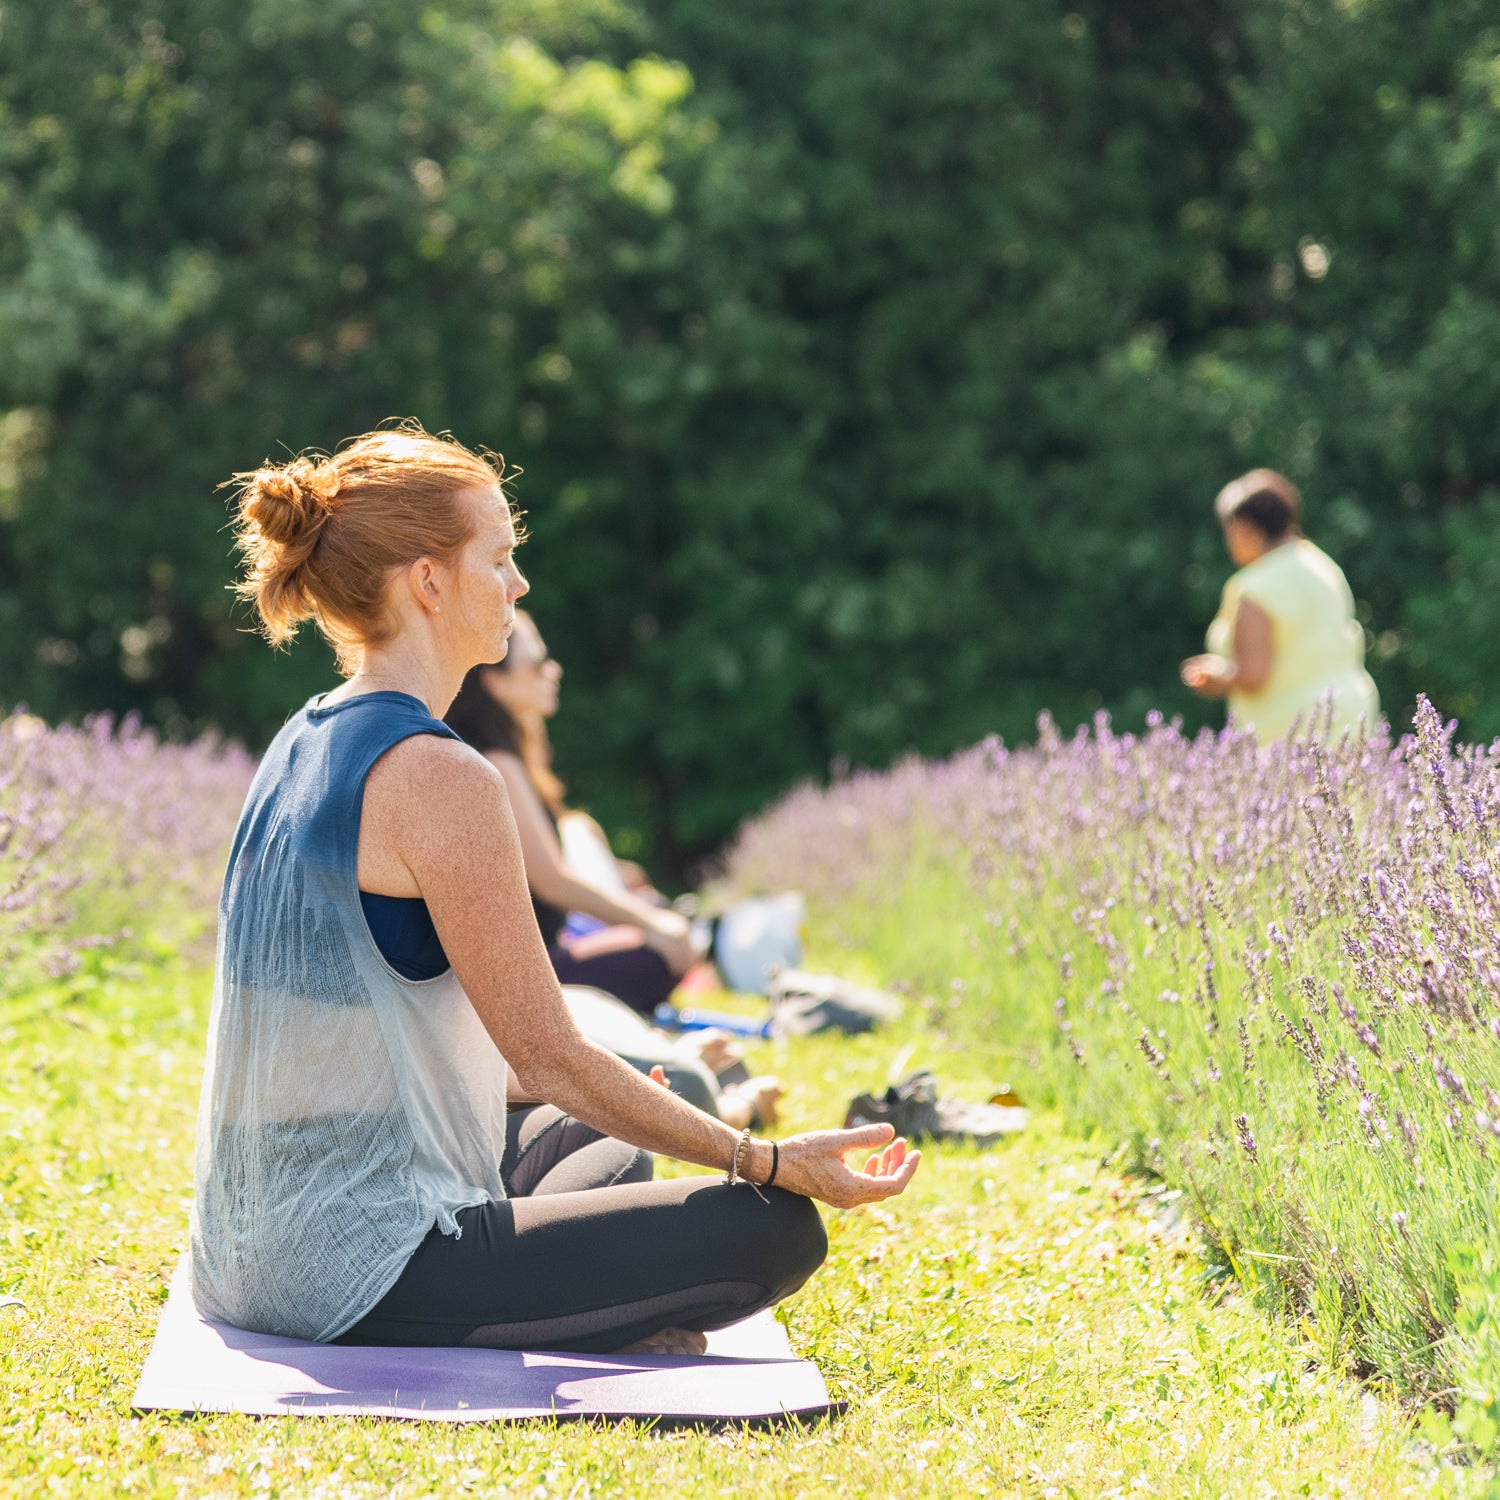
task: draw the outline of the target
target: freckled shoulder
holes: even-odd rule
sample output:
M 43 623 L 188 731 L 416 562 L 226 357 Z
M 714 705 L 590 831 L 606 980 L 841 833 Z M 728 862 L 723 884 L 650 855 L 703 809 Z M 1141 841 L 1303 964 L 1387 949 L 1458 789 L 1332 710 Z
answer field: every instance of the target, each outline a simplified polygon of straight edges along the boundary
M 473 809 L 491 804 L 503 806 L 506 801 L 504 782 L 496 768 L 481 754 L 465 744 L 432 734 L 417 734 L 397 743 L 379 759 L 370 772 L 366 786 L 366 813 L 375 808 L 406 814 L 436 811 L 446 805 Z

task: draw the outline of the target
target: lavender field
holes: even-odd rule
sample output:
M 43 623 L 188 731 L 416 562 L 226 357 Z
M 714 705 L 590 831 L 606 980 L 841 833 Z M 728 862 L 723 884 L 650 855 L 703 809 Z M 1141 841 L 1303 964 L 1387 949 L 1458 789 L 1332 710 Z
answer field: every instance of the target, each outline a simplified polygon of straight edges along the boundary
M 747 830 L 732 859 L 740 883 L 801 884 L 813 904 L 815 940 L 847 946 L 924 1002 L 894 1033 L 758 1043 L 750 1062 L 788 1078 L 783 1130 L 823 1127 L 907 1039 L 948 1079 L 1002 1075 L 1045 1111 L 991 1152 L 937 1151 L 899 1206 L 829 1216 L 831 1259 L 814 1287 L 788 1304 L 793 1343 L 819 1361 L 850 1414 L 809 1432 L 645 1435 L 636 1428 L 433 1429 L 419 1424 L 137 1416 L 128 1402 L 186 1233 L 217 881 L 252 765 L 234 746 L 163 744 L 130 723 L 53 729 L 19 714 L 0 723 L 0 1244 L 0 1492 L 68 1495 L 533 1493 L 910 1494 L 1407 1495 L 1484 1493 L 1492 1471 L 1466 1460 L 1494 1443 L 1496 1284 L 1489 1175 L 1494 1100 L 1494 755 L 1452 751 L 1429 716 L 1419 741 L 1261 754 L 1234 736 L 1187 741 L 1162 724 L 1139 740 L 1096 731 L 1015 753 L 987 744 L 940 766 L 913 764 L 794 795 Z M 1192 1222 L 1172 1217 L 1171 1203 L 1196 1206 L 1222 1286 L 1259 1286 L 1301 1324 L 1292 1328 L 1203 1283 Z M 1385 1379 L 1407 1408 L 1339 1379 L 1346 1368 Z M 1122 1138 L 1161 1180 L 1120 1174 Z M 1428 1397 L 1424 1442 L 1410 1442 L 1410 1410 Z
M 4 997 L 20 996 L 50 981 L 65 983 L 73 993 L 110 962 L 191 949 L 210 933 L 228 843 L 254 766 L 244 751 L 206 737 L 183 747 L 164 743 L 134 722 L 94 718 L 79 728 L 51 726 L 18 712 L 0 722 L 0 960 Z
M 1105 718 L 1065 740 L 1044 720 L 1034 749 L 986 743 L 941 764 L 914 763 L 797 791 L 742 832 L 727 874 L 739 888 L 799 886 L 809 895 L 813 929 L 910 989 L 949 1048 L 991 1057 L 996 1074 L 1110 1143 L 1121 1139 L 1196 1211 L 1219 1270 L 1259 1289 L 1331 1362 L 1438 1408 L 1424 1419 L 1429 1436 L 1493 1450 L 1500 1425 L 1500 1249 L 1495 1168 L 1500 1161 L 1500 747 L 1458 747 L 1425 702 L 1410 736 L 1326 747 L 1304 738 L 1266 751 L 1235 732 L 1189 738 L 1159 719 L 1141 736 L 1114 733 Z

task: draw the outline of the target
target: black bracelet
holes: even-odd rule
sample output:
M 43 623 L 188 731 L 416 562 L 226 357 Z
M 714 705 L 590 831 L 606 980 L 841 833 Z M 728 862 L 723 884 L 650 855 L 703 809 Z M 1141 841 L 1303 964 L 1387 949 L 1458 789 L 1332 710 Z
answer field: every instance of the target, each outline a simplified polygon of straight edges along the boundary
M 773 1164 L 769 1175 L 762 1186 L 771 1187 L 775 1182 L 779 1168 L 779 1147 L 775 1140 L 770 1142 L 773 1154 Z

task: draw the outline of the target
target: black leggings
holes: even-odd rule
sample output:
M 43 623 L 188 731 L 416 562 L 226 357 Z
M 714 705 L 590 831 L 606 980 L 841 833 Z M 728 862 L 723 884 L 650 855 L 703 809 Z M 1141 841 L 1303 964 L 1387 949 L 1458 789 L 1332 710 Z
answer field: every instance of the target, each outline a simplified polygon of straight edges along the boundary
M 485 1347 L 606 1353 L 672 1326 L 706 1331 L 727 1325 L 788 1297 L 826 1258 L 827 1239 L 816 1207 L 805 1198 L 773 1187 L 762 1200 L 749 1185 L 726 1186 L 718 1177 L 651 1182 L 652 1158 L 544 1105 L 512 1115 L 502 1173 L 510 1198 L 459 1211 L 460 1238 L 430 1231 L 382 1301 L 337 1341 L 360 1344 Z

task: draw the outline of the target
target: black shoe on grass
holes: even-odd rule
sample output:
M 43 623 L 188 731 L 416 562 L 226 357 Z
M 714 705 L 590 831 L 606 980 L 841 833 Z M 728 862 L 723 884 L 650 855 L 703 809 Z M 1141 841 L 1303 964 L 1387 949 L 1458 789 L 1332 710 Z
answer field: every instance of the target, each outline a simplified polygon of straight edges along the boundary
M 1027 1123 L 1028 1111 L 1023 1107 L 967 1103 L 938 1097 L 936 1081 L 929 1069 L 914 1072 L 879 1096 L 864 1093 L 851 1100 L 844 1121 L 845 1129 L 872 1123 L 890 1123 L 897 1134 L 916 1146 L 925 1141 L 962 1143 L 982 1147 L 991 1145 L 1003 1135 L 1020 1131 Z

